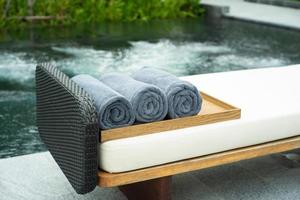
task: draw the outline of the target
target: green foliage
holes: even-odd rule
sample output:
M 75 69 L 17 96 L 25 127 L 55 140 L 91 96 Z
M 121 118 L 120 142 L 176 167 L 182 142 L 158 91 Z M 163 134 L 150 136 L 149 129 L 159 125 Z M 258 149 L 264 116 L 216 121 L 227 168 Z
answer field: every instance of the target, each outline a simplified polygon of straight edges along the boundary
M 203 11 L 199 4 L 199 0 L 36 0 L 33 9 L 34 16 L 53 16 L 57 18 L 42 23 L 53 25 L 63 24 L 88 23 L 97 23 L 105 21 L 132 21 L 141 20 L 145 21 L 153 19 L 196 17 L 201 15 Z M 12 0 L 6 17 L 4 15 L 7 0 L 0 0 L 0 27 L 7 25 L 9 26 L 14 25 L 20 25 L 20 20 L 15 18 L 28 15 L 28 8 L 26 0 Z M 21 24 L 26 24 L 26 22 L 22 22 Z

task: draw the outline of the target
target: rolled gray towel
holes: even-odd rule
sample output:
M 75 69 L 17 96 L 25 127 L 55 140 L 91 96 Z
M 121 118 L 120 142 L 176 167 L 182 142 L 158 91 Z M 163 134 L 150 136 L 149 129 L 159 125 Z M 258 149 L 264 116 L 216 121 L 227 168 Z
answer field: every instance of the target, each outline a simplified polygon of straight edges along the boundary
M 166 115 L 168 110 L 167 105 L 167 99 L 164 93 L 158 87 L 135 80 L 129 76 L 119 73 L 110 73 L 102 76 L 100 79 L 102 82 L 118 92 L 126 97 L 130 101 L 133 108 L 134 114 L 135 112 L 136 121 L 143 122 L 149 122 L 158 121 L 164 119 Z
M 168 101 L 168 118 L 176 118 L 195 115 L 198 114 L 201 109 L 202 99 L 197 88 L 195 86 L 188 82 L 181 80 L 175 76 L 171 74 L 161 70 L 153 68 L 147 67 L 143 67 L 131 76 L 136 80 L 155 85 L 164 91 L 167 97 Z
M 133 124 L 135 120 L 135 116 L 131 105 L 129 101 L 123 96 L 112 89 L 91 76 L 87 75 L 78 75 L 70 79 L 75 82 L 81 87 L 93 98 L 96 109 L 98 114 L 98 118 L 99 124 L 101 129 L 108 129 L 120 127 Z

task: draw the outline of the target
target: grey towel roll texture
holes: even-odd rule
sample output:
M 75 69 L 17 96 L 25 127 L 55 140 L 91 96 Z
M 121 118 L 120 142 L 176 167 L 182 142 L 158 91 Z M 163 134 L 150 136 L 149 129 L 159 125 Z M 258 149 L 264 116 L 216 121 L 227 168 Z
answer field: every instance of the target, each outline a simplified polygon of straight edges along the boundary
M 202 99 L 197 88 L 195 86 L 188 82 L 181 80 L 175 76 L 171 74 L 161 70 L 154 68 L 147 67 L 143 67 L 131 76 L 136 80 L 155 85 L 164 91 L 167 97 L 168 101 L 168 118 L 176 118 L 195 115 L 198 114 L 201 109 Z
M 166 115 L 168 110 L 167 105 L 167 99 L 165 95 L 162 90 L 155 86 L 138 81 L 135 80 L 130 76 L 119 73 L 110 73 L 103 75 L 100 79 L 102 82 L 118 92 L 126 97 L 130 101 L 133 108 L 134 114 L 135 112 L 136 121 L 141 122 L 149 122 L 158 121 L 164 119 Z
M 99 124 L 101 129 L 107 129 L 121 127 L 128 125 L 132 125 L 135 120 L 135 116 L 131 105 L 129 101 L 123 96 L 112 89 L 91 76 L 82 74 L 84 75 L 78 75 L 70 79 L 75 82 L 81 87 L 93 98 L 96 109 L 98 114 L 98 118 Z

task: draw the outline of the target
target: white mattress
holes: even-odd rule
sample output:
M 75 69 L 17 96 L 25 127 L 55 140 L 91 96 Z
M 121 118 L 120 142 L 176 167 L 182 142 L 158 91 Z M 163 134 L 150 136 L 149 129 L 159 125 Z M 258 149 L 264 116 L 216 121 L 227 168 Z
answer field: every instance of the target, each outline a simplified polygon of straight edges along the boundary
M 218 123 L 170 131 L 124 139 L 104 142 L 99 145 L 99 162 L 100 168 L 111 173 L 128 171 L 200 156 L 232 149 L 266 142 L 283 138 L 300 135 L 300 65 L 295 65 L 286 67 L 261 69 L 208 74 L 185 77 L 182 78 L 191 82 L 197 86 L 200 90 L 229 103 L 242 109 L 242 115 L 241 119 Z

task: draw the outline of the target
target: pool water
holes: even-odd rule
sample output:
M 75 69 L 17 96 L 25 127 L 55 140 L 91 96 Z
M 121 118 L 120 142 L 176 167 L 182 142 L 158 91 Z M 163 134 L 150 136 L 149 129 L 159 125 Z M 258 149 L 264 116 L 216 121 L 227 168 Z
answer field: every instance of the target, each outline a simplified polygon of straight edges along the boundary
M 21 30 L 0 33 L 0 158 L 32 153 L 46 150 L 38 135 L 37 129 L 35 125 L 35 108 L 34 73 L 36 62 L 50 62 L 59 68 L 70 76 L 82 73 L 92 74 L 96 77 L 106 72 L 118 71 L 130 74 L 133 71 L 143 66 L 152 66 L 164 69 L 179 76 L 216 72 L 267 67 L 273 67 L 300 63 L 300 32 L 229 20 L 195 20 L 164 20 L 148 22 L 124 23 L 111 23 L 94 26 L 84 26 L 47 28 L 33 27 Z

